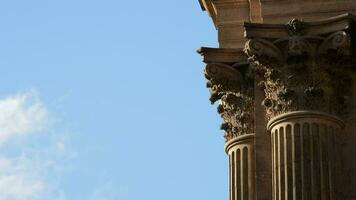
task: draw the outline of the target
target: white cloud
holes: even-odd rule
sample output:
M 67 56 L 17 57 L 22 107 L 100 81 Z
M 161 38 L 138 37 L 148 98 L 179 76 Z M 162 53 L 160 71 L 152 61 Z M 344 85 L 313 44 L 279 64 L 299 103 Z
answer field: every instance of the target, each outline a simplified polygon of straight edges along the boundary
M 19 94 L 0 100 L 0 143 L 5 142 L 13 137 L 24 135 L 38 131 L 44 128 L 47 122 L 48 118 L 48 114 L 47 110 L 42 103 L 38 97 L 37 93 L 35 91 L 31 91 L 25 93 Z
M 32 163 L 25 160 L 19 159 L 1 158 L 0 163 L 0 169 L 3 173 L 0 179 L 0 195 L 1 199 L 39 199 L 43 194 L 44 189 L 45 185 L 43 181 L 38 178 L 38 174 L 36 174 L 36 170 L 34 171 L 28 171 L 34 166 L 27 166 Z
M 61 169 L 61 163 L 67 158 L 67 154 L 73 154 L 67 149 L 66 138 L 62 135 L 58 134 L 48 126 L 51 117 L 46 107 L 39 97 L 37 91 L 32 90 L 28 92 L 21 93 L 0 99 L 0 200 L 65 200 L 65 195 L 56 186 L 57 184 L 55 178 L 58 174 L 57 169 Z

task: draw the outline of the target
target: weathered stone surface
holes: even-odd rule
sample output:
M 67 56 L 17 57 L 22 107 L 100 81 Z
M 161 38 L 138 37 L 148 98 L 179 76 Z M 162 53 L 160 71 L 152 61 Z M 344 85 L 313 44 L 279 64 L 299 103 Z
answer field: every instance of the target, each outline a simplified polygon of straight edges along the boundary
M 203 48 L 198 50 L 206 64 L 204 73 L 208 81 L 207 85 L 211 95 L 210 100 L 212 104 L 219 101 L 218 112 L 222 117 L 224 121 L 220 128 L 224 130 L 224 136 L 226 140 L 225 150 L 229 157 L 229 195 L 230 199 L 255 199 L 255 177 L 254 126 L 254 74 L 250 69 L 250 65 L 247 61 L 247 58 L 241 49 L 225 49 Z
M 255 134 L 246 134 L 244 135 L 238 136 L 226 143 L 225 148 L 227 155 L 228 153 L 229 159 L 229 195 L 230 199 L 255 199 L 256 192 L 255 191 L 255 166 L 254 143 Z
M 203 57 L 206 66 L 204 73 L 207 79 L 212 103 L 219 101 L 218 111 L 224 120 L 222 127 L 225 133 L 226 143 L 225 149 L 229 157 L 229 200 L 246 199 L 268 200 L 273 199 L 330 199 L 351 200 L 356 199 L 356 159 L 355 155 L 356 149 L 356 94 L 356 18 L 352 13 L 356 14 L 356 2 L 352 0 L 317 0 L 313 1 L 299 0 L 294 1 L 282 0 L 200 0 L 203 9 L 209 13 L 217 29 L 220 48 L 202 48 L 199 52 Z
M 249 56 L 249 60 L 253 63 L 257 72 L 262 74 L 266 78 L 258 84 L 264 89 L 266 98 L 263 103 L 267 110 L 267 115 L 268 119 L 287 112 L 302 110 L 314 110 L 332 114 L 339 116 L 346 116 L 350 103 L 352 78 L 350 75 L 355 69 L 354 56 L 351 47 L 351 24 L 355 21 L 356 17 L 348 14 L 334 18 L 316 22 L 309 23 L 294 19 L 284 25 L 268 24 L 252 24 L 246 23 L 246 34 L 249 39 L 245 47 L 245 52 Z
M 344 122 L 340 119 L 324 113 L 309 111 L 297 111 L 287 113 L 274 118 L 268 123 L 267 128 L 271 133 L 273 171 L 272 175 L 273 195 L 273 199 L 343 199 L 336 187 L 342 170 L 339 154 L 338 142 L 340 138 L 341 131 L 344 127 Z
M 221 48 L 243 48 L 245 41 L 246 41 L 243 35 L 243 22 L 266 23 L 285 23 L 292 18 L 298 18 L 307 21 L 311 21 L 324 19 L 342 14 L 347 12 L 356 14 L 356 4 L 354 0 L 297 0 L 293 1 L 289 0 L 199 0 L 201 6 L 211 17 L 215 26 L 218 31 L 218 39 Z
M 254 89 L 253 74 L 250 70 L 247 60 L 241 49 L 229 51 L 225 49 L 219 51 L 215 49 L 207 48 L 203 48 L 198 52 L 203 55 L 206 65 L 204 73 L 208 81 L 207 84 L 211 95 L 210 100 L 212 104 L 219 101 L 218 112 L 224 120 L 224 122 L 221 126 L 221 129 L 225 131 L 226 142 L 236 137 L 241 135 L 254 133 L 254 109 L 253 111 L 254 104 L 253 93 Z M 229 56 L 236 56 L 237 59 L 231 63 L 227 62 L 216 62 L 220 56 L 230 57 Z
M 203 10 L 206 10 L 211 17 L 218 32 L 218 37 L 219 43 L 221 48 L 243 48 L 245 41 L 244 34 L 244 30 L 243 23 L 246 21 L 261 22 L 261 16 L 258 14 L 261 12 L 251 12 L 251 10 L 259 10 L 259 2 L 255 0 L 250 1 L 248 0 L 199 0 Z

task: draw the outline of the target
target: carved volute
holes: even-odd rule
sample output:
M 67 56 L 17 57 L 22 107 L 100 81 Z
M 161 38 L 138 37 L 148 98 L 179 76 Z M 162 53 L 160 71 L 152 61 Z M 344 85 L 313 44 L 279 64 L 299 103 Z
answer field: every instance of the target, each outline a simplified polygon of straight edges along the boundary
M 264 77 L 263 81 L 258 85 L 265 91 L 265 99 L 263 103 L 267 111 L 267 119 L 292 111 L 305 110 L 319 111 L 343 117 L 347 114 L 349 100 L 351 93 L 351 78 L 350 74 L 355 68 L 355 63 L 353 60 L 353 54 L 351 46 L 351 26 L 356 17 L 349 14 L 322 21 L 309 23 L 294 19 L 284 25 L 259 24 L 245 23 L 246 35 L 249 39 L 245 47 L 245 51 L 247 55 L 259 74 Z

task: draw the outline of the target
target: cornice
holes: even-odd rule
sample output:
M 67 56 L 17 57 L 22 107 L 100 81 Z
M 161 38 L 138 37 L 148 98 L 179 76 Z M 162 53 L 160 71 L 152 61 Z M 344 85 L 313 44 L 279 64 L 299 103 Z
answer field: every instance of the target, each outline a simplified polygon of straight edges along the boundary
M 199 0 L 199 3 L 203 11 L 206 11 L 210 17 L 211 17 L 213 22 L 216 28 L 217 22 L 216 24 L 217 18 L 217 11 L 212 1 L 213 0 Z
M 219 22 L 217 18 L 219 8 L 220 9 L 230 9 L 234 7 L 237 8 L 249 8 L 250 4 L 249 5 L 249 0 L 199 0 L 200 7 L 201 7 L 203 11 L 206 11 L 211 18 L 216 28 L 218 28 L 218 25 L 222 22 Z M 248 19 L 243 19 L 246 20 L 250 20 Z

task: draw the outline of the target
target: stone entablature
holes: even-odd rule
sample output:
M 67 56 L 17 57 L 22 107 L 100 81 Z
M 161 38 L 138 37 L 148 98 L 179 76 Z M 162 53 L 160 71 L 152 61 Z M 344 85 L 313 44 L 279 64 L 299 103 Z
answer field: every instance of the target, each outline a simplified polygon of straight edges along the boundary
M 258 0 L 199 0 L 202 9 L 207 11 L 207 12 L 211 17 L 218 32 L 219 44 L 220 48 L 242 48 L 246 40 L 243 35 L 244 25 L 244 21 L 261 22 L 261 16 L 258 14 L 261 12 L 251 12 L 251 10 L 259 10 L 259 4 Z
M 294 17 L 307 21 L 312 21 L 320 19 L 324 19 L 342 14 L 348 12 L 356 14 L 356 5 L 355 0 L 292 0 L 294 1 L 288 0 L 199 0 L 202 9 L 206 11 L 210 15 L 215 26 L 218 32 L 218 37 L 220 48 L 243 48 L 245 41 L 243 34 L 244 27 L 243 22 L 264 23 L 284 23 Z

